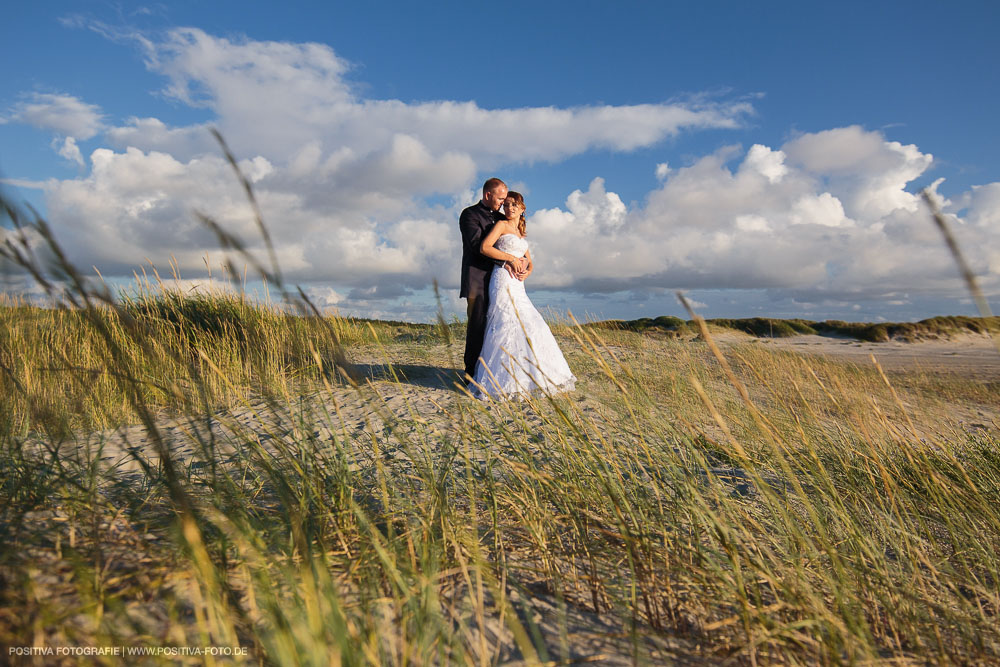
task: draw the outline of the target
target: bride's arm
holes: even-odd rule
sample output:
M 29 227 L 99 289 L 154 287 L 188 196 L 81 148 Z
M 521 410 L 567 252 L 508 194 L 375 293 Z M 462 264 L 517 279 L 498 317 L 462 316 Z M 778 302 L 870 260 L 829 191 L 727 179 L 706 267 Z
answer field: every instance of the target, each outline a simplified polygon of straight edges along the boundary
M 493 259 L 511 263 L 517 267 L 519 258 L 511 254 L 503 252 L 494 247 L 496 242 L 503 233 L 507 225 L 503 222 L 499 222 L 493 226 L 487 236 L 483 241 L 480 248 L 480 252 L 485 256 Z
M 526 251 L 525 258 L 527 260 L 527 264 L 523 274 L 519 276 L 519 279 L 523 281 L 532 273 L 533 269 L 533 261 L 530 254 L 530 249 Z

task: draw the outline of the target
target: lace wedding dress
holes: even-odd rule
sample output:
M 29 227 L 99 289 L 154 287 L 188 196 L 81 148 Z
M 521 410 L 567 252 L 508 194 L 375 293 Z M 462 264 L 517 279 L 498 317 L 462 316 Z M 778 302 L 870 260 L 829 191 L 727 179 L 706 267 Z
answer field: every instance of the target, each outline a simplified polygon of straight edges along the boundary
M 526 294 L 524 283 L 512 277 L 503 266 L 496 266 L 492 273 L 489 286 L 490 298 L 484 342 L 473 383 L 468 388 L 479 399 L 519 397 L 537 391 L 554 393 L 573 390 L 576 381 L 549 328 Z M 523 257 L 528 248 L 527 240 L 513 234 L 503 234 L 494 247 L 517 257 Z

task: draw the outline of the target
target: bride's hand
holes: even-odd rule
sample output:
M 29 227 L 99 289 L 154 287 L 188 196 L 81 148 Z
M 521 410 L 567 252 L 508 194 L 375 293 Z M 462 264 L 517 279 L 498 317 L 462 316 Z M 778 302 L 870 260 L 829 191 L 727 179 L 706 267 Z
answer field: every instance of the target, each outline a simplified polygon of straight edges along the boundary
M 522 257 L 506 261 L 504 265 L 511 277 L 522 282 L 529 272 L 528 268 L 528 263 L 526 259 Z
M 522 282 L 524 281 L 531 271 L 531 267 L 525 262 L 519 262 L 518 265 L 507 264 L 508 271 L 512 277 Z

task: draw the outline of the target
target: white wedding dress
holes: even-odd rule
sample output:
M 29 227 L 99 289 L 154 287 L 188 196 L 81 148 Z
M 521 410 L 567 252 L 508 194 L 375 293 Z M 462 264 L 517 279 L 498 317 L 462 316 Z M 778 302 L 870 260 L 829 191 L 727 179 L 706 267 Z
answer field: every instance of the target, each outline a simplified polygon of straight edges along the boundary
M 576 380 L 545 321 L 526 295 L 524 282 L 512 277 L 501 264 L 493 269 L 489 286 L 489 306 L 484 342 L 474 379 L 469 388 L 473 395 L 480 399 L 521 397 L 535 392 L 555 393 L 573 390 Z M 523 257 L 528 249 L 527 241 L 514 234 L 504 234 L 497 241 L 495 248 L 518 257 Z

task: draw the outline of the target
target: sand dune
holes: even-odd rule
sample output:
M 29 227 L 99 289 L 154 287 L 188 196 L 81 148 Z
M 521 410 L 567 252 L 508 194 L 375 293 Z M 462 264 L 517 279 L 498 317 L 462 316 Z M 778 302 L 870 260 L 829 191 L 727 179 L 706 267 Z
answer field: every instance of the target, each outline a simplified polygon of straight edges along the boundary
M 972 335 L 943 340 L 908 342 L 893 341 L 876 343 L 814 335 L 804 335 L 789 338 L 755 339 L 764 345 L 778 349 L 785 349 L 801 353 L 825 355 L 835 358 L 843 358 L 859 363 L 870 363 L 870 356 L 874 355 L 884 369 L 898 371 L 943 372 L 958 374 L 982 381 L 1000 381 L 1000 352 L 990 337 Z

